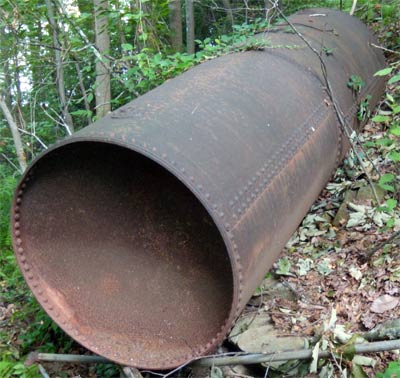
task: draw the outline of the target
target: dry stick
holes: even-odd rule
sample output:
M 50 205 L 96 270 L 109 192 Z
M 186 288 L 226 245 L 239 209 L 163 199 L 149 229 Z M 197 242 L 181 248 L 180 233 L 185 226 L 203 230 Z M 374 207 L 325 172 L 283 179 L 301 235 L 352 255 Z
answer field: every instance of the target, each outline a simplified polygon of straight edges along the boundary
M 115 363 L 103 357 L 95 355 L 82 355 L 64 354 L 42 353 L 31 353 L 28 357 L 29 363 L 34 363 L 39 361 L 44 362 L 52 362 L 87 363 L 97 363 L 112 364 Z
M 2 156 L 17 172 L 21 173 L 20 168 L 19 168 L 13 163 L 11 159 L 10 159 L 3 153 L 1 153 Z
M 38 364 L 38 367 L 39 371 L 41 374 L 43 378 L 50 378 L 50 377 L 44 368 L 41 364 Z
M 357 4 L 357 0 L 353 0 L 353 3 L 351 9 L 349 13 L 352 17 L 353 16 L 356 9 Z
M 140 373 L 138 369 L 134 368 L 127 367 L 123 367 L 122 369 L 123 373 L 126 377 L 127 378 L 143 378 L 142 374 Z
M 377 45 L 373 43 L 371 43 L 371 46 L 393 54 L 400 55 L 400 52 L 398 51 L 392 50 L 382 46 Z
M 372 257 L 372 255 L 378 251 L 386 245 L 390 243 L 394 240 L 400 237 L 400 230 L 396 232 L 395 232 L 385 241 L 380 243 L 375 247 L 372 248 L 368 251 L 367 252 L 364 258 L 366 262 L 367 261 Z
M 292 29 L 304 42 L 318 58 L 320 62 L 322 72 L 326 85 L 327 92 L 331 100 L 334 107 L 335 112 L 338 118 L 340 124 L 347 137 L 352 148 L 365 174 L 370 185 L 376 201 L 379 207 L 381 204 L 379 198 L 374 187 L 372 179 L 367 171 L 365 167 L 362 159 L 358 152 L 356 147 L 351 137 L 351 133 L 352 129 L 349 130 L 349 128 L 342 114 L 343 114 L 338 103 L 337 102 L 335 97 L 329 80 L 327 74 L 327 70 L 326 65 L 320 54 L 311 44 L 297 29 L 289 20 L 278 7 L 277 10 L 280 15 L 287 23 Z
M 215 366 L 238 365 L 257 364 L 280 361 L 312 359 L 312 350 L 296 350 L 294 351 L 266 353 L 241 354 L 225 357 L 217 357 L 219 356 L 197 358 L 192 361 L 193 365 L 206 367 Z M 317 358 L 331 358 L 331 354 L 334 353 L 337 355 L 372 353 L 400 349 L 400 339 L 393 340 L 354 344 L 346 347 L 338 348 L 333 351 L 320 351 Z M 28 358 L 32 363 L 40 361 L 45 362 L 57 362 L 86 363 L 99 363 L 112 364 L 113 362 L 103 357 L 97 356 L 59 354 L 39 353 L 35 353 Z M 181 366 L 189 365 L 189 362 Z M 182 367 L 178 367 L 175 371 Z
M 18 130 L 22 133 L 30 136 L 36 139 L 38 142 L 44 149 L 48 149 L 48 147 L 35 133 L 29 132 L 21 128 L 18 128 Z
M 293 351 L 277 353 L 259 354 L 252 354 L 241 356 L 205 358 L 201 359 L 195 362 L 194 365 L 199 366 L 215 366 L 236 365 L 257 364 L 280 361 L 312 359 L 312 350 L 300 350 L 298 351 Z M 328 358 L 332 357 L 332 353 L 336 353 L 337 355 L 348 354 L 359 354 L 377 352 L 400 349 L 400 340 L 392 340 L 388 341 L 385 341 L 351 345 L 345 348 L 334 351 L 320 351 L 318 354 L 318 358 Z

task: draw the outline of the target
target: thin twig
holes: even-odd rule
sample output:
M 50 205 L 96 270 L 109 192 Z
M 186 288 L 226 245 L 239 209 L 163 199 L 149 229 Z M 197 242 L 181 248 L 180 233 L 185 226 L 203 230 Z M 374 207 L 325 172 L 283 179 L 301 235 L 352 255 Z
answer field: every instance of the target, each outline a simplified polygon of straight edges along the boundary
M 226 353 L 204 357 L 203 355 L 183 364 L 165 375 L 157 374 L 163 377 L 169 377 L 182 368 L 190 364 L 207 367 L 216 366 L 257 364 L 280 361 L 299 360 L 306 360 L 312 358 L 312 350 L 303 350 L 305 349 L 282 352 L 264 353 Z M 331 358 L 331 352 L 338 356 L 350 352 L 358 354 L 379 352 L 400 349 L 400 339 L 390 340 L 366 343 L 360 343 L 338 348 L 334 351 L 320 351 L 317 358 Z M 54 362 L 91 363 L 104 363 L 112 364 L 113 362 L 103 357 L 98 356 L 58 354 L 38 353 L 32 353 L 29 358 L 29 363 L 34 363 L 39 361 Z
M 195 362 L 194 365 L 199 366 L 215 366 L 236 365 L 257 364 L 280 361 L 299 360 L 307 360 L 312 359 L 312 350 L 298 350 L 296 351 L 289 351 L 287 352 L 250 354 L 246 355 L 229 357 L 219 357 L 203 358 Z M 348 351 L 346 348 L 339 348 L 335 351 L 319 351 L 318 358 L 331 358 L 333 352 L 337 355 L 346 354 L 346 352 L 352 352 L 358 354 L 395 350 L 400 348 L 400 339 L 392 340 L 376 342 L 355 344 L 348 347 Z
M 112 364 L 113 362 L 103 357 L 95 355 L 82 355 L 64 354 L 42 353 L 31 353 L 28 357 L 28 363 L 32 363 L 40 361 L 45 362 L 58 362 L 81 363 L 97 363 Z
M 131 367 L 123 367 L 122 369 L 123 373 L 126 377 L 127 378 L 143 378 L 142 374 L 140 373 L 138 369 Z
M 336 357 L 334 353 L 330 352 L 331 357 L 333 360 L 335 364 L 340 372 L 342 378 L 346 378 L 346 375 L 345 375 L 341 366 L 341 363 L 338 362 Z
M 50 378 L 50 377 L 44 368 L 41 364 L 38 364 L 38 367 L 39 371 L 41 374 L 43 378 Z
M 348 13 L 352 16 L 353 16 L 356 9 L 357 4 L 357 0 L 353 0 L 352 6 L 350 12 Z
M 370 259 L 372 256 L 374 254 L 386 245 L 390 243 L 399 237 L 400 237 L 400 230 L 396 232 L 395 232 L 385 241 L 380 243 L 376 246 L 367 251 L 364 258 L 365 261 L 371 260 Z
M 377 194 L 371 177 L 367 171 L 364 165 L 363 160 L 358 152 L 351 135 L 353 129 L 348 126 L 339 105 L 336 100 L 332 87 L 328 78 L 327 69 L 326 65 L 321 55 L 302 34 L 284 14 L 278 7 L 277 10 L 280 15 L 291 28 L 303 41 L 318 58 L 320 62 L 321 69 L 325 82 L 328 95 L 329 96 L 340 124 L 345 134 L 348 139 L 351 146 L 365 174 L 370 185 L 376 201 L 379 207 L 381 204 L 379 198 Z M 358 141 L 359 145 L 362 144 Z
M 43 148 L 46 149 L 49 147 L 34 133 L 29 132 L 21 128 L 18 128 L 19 131 L 24 134 L 31 136 L 36 139 Z
M 14 164 L 4 153 L 1 153 L 1 154 L 6 161 L 14 168 L 17 172 L 22 173 L 21 169 Z
M 392 50 L 382 46 L 374 44 L 375 43 L 371 43 L 371 46 L 382 50 L 388 52 L 398 55 L 400 55 L 400 52 L 398 51 Z

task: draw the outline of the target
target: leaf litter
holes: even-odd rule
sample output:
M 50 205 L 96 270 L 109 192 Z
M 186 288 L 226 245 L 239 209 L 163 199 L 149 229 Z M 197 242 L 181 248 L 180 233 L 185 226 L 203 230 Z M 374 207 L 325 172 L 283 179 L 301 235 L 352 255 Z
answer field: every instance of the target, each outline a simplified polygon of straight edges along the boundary
M 334 340 L 345 344 L 356 335 L 375 335 L 379 339 L 387 339 L 393 334 L 398 335 L 400 331 L 394 325 L 399 326 L 400 312 L 400 274 L 399 241 L 394 240 L 375 253 L 366 262 L 365 255 L 370 249 L 387 239 L 394 232 L 400 229 L 400 212 L 396 201 L 388 197 L 388 192 L 379 187 L 378 196 L 386 207 L 383 212 L 377 205 L 363 173 L 356 163 L 353 155 L 350 151 L 343 166 L 336 173 L 288 243 L 255 297 L 250 301 L 246 311 L 254 311 L 256 302 L 258 313 L 269 315 L 275 329 L 282 335 L 298 336 L 322 341 L 314 344 L 314 354 L 323 347 L 322 340 L 328 345 Z M 377 371 L 382 371 L 389 361 L 399 359 L 399 355 L 393 351 L 373 354 L 369 356 L 356 356 L 348 363 L 328 363 L 324 365 L 314 359 L 308 367 L 310 373 L 319 371 L 319 375 L 328 377 L 364 374 L 359 376 L 375 377 Z M 386 136 L 386 132 L 380 123 L 369 122 L 361 135 L 363 142 L 378 141 Z M 393 171 L 390 160 L 386 159 L 379 148 L 369 148 L 370 157 L 381 172 Z M 268 295 L 268 286 L 272 276 L 292 293 L 292 297 L 285 295 Z M 326 338 L 326 322 L 334 311 L 335 316 L 334 325 L 330 337 Z M 366 168 L 378 183 L 379 178 L 370 163 Z M 386 322 L 390 330 L 388 334 L 378 330 Z M 262 300 L 254 301 L 261 294 Z M 346 210 L 339 214 L 339 208 Z

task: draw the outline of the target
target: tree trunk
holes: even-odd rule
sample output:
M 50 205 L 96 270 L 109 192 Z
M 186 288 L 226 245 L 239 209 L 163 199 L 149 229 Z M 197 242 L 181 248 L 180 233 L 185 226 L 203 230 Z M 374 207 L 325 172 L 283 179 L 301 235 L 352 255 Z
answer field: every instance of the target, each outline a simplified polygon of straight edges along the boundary
M 25 122 L 22 111 L 22 95 L 20 77 L 20 69 L 19 62 L 18 53 L 17 51 L 14 57 L 14 64 L 13 71 L 14 75 L 15 95 L 15 101 L 14 114 L 14 118 L 17 123 L 18 126 L 24 129 L 25 129 Z
M 21 171 L 24 172 L 27 166 L 26 162 L 26 158 L 17 124 L 12 116 L 10 111 L 4 99 L 0 96 L 0 106 L 9 125 L 13 138 L 16 151 L 17 157 Z
M 79 82 L 80 89 L 83 97 L 85 109 L 87 112 L 87 121 L 88 125 L 92 123 L 91 116 L 91 111 L 85 86 L 84 85 L 83 77 L 78 63 L 76 61 L 75 63 L 75 67 L 76 69 Z
M 110 70 L 110 64 L 108 60 L 104 58 L 104 54 L 110 50 L 110 38 L 107 17 L 105 13 L 108 9 L 108 0 L 93 0 L 95 13 L 95 27 L 96 47 L 98 51 L 102 56 L 102 60 L 96 62 L 96 84 L 95 88 L 96 110 L 96 114 L 99 119 L 111 111 L 111 93 Z
M 59 98 L 63 119 L 65 123 L 68 127 L 71 133 L 74 131 L 73 121 L 68 109 L 68 103 L 66 98 L 64 77 L 63 60 L 61 53 L 61 45 L 59 41 L 58 28 L 54 15 L 53 4 L 50 0 L 45 0 L 49 22 L 52 30 L 52 34 L 54 50 L 56 67 L 56 81 Z
M 171 0 L 169 3 L 169 24 L 171 32 L 171 46 L 175 52 L 181 52 L 183 43 L 182 32 L 182 17 L 181 4 L 181 0 Z
M 9 54 L 9 49 L 7 43 L 8 37 L 6 32 L 5 27 L 0 27 L 0 54 L 3 65 L 4 83 L 3 88 L 4 100 L 8 108 L 11 109 L 12 104 L 11 91 L 12 80 L 11 79 L 9 59 L 10 55 Z
M 187 53 L 190 54 L 194 54 L 195 50 L 195 34 L 194 13 L 194 1 L 192 0 L 185 0 L 186 10 L 186 45 Z
M 226 12 L 227 13 L 227 17 L 229 20 L 231 24 L 231 29 L 233 28 L 234 22 L 234 18 L 232 9 L 231 5 L 230 0 L 223 0 L 223 4 Z

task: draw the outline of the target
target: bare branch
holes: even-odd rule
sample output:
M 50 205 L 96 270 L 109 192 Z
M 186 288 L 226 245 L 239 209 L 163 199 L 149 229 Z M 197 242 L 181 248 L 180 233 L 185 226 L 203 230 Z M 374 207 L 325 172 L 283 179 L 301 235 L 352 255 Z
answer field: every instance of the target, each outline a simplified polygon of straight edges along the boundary
M 0 97 L 0 106 L 9 125 L 13 138 L 17 156 L 21 172 L 25 171 L 27 166 L 26 162 L 26 158 L 23 146 L 16 122 L 12 116 L 10 111 L 7 105 L 2 97 Z
M 349 13 L 352 17 L 353 16 L 356 9 L 357 4 L 357 0 L 353 0 L 353 3 L 351 9 Z

